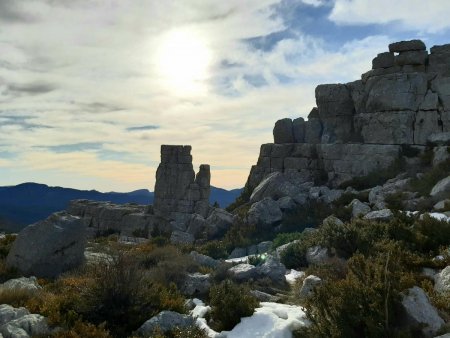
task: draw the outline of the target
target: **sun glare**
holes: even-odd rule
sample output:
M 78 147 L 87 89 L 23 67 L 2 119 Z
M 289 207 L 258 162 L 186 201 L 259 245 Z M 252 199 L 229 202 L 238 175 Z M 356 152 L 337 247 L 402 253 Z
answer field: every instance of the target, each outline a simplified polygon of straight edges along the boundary
M 188 94 L 198 92 L 205 88 L 204 81 L 208 75 L 208 69 L 211 57 L 211 53 L 204 40 L 199 34 L 185 30 L 175 30 L 166 34 L 163 38 L 157 52 L 157 64 L 158 70 L 171 89 L 182 94 Z

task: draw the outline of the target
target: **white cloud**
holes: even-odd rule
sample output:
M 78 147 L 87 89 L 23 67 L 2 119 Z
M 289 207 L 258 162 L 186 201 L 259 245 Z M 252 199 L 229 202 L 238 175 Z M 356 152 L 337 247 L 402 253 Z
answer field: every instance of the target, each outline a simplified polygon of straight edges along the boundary
M 336 0 L 329 18 L 333 21 L 339 24 L 352 25 L 399 23 L 401 27 L 408 30 L 419 31 L 430 33 L 436 33 L 450 28 L 450 2 L 447 0 L 431 0 L 427 1 L 419 0 L 379 0 L 375 1 L 359 0 Z

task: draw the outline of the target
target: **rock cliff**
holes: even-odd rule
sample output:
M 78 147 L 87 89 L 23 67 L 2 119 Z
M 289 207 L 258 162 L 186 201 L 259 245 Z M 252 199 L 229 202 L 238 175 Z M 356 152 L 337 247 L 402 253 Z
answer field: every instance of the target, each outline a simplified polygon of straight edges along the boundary
M 253 166 L 247 184 L 253 190 L 267 174 L 278 171 L 294 175 L 297 181 L 307 182 L 318 178 L 333 186 L 357 176 L 363 176 L 372 171 L 389 166 L 398 156 L 403 146 L 411 146 L 423 151 L 431 135 L 450 132 L 450 44 L 432 47 L 429 54 L 421 40 L 412 40 L 389 44 L 389 51 L 378 54 L 373 60 L 371 70 L 361 76 L 360 80 L 344 84 L 326 84 L 317 86 L 315 93 L 317 107 L 313 108 L 306 121 L 300 117 L 296 119 L 283 119 L 276 122 L 273 132 L 274 136 L 274 143 L 262 145 L 257 165 Z

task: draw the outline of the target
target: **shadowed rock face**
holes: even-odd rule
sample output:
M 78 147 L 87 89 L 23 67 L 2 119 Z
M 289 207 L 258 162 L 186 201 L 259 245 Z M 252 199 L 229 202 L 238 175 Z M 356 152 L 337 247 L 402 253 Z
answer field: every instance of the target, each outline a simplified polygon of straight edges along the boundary
M 248 182 L 249 188 L 254 188 L 268 175 L 274 172 L 299 173 L 307 179 L 319 176 L 328 183 L 335 186 L 344 181 L 389 166 L 396 158 L 404 145 L 411 146 L 423 151 L 431 135 L 450 133 L 450 44 L 432 47 L 429 54 L 424 43 L 419 40 L 395 42 L 389 46 L 389 51 L 378 54 L 372 62 L 373 69 L 362 75 L 360 80 L 344 84 L 329 84 L 319 85 L 315 91 L 317 107 L 313 108 L 306 121 L 285 118 L 276 122 L 274 129 L 274 144 L 266 144 L 262 146 L 257 165 L 252 168 Z
M 206 217 L 209 210 L 210 178 L 210 166 L 204 164 L 200 166 L 200 169 L 196 176 L 193 169 L 191 151 L 191 146 L 167 145 L 161 145 L 161 162 L 157 170 L 156 177 L 154 207 L 155 214 L 161 216 L 169 218 L 176 218 L 176 214 L 191 214 L 196 213 Z

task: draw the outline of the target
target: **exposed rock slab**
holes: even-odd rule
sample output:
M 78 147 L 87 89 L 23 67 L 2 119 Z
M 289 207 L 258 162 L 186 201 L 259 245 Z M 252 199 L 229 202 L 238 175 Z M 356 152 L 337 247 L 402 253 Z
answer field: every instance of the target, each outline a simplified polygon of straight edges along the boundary
M 22 273 L 26 275 L 34 275 L 40 277 L 54 277 L 66 271 L 74 268 L 82 264 L 84 260 L 84 251 L 86 244 L 86 227 L 79 217 L 73 216 L 61 211 L 52 215 L 45 220 L 28 226 L 21 231 L 14 242 L 6 260 L 8 266 L 16 268 Z

